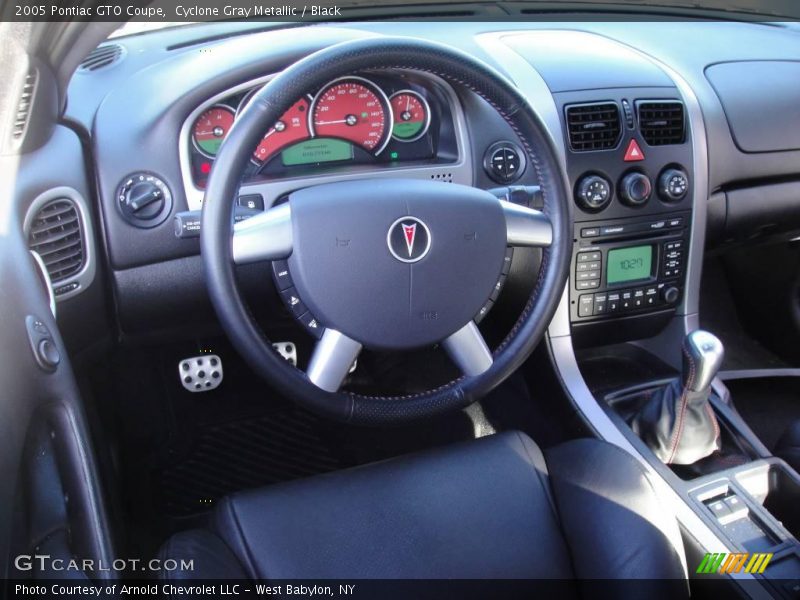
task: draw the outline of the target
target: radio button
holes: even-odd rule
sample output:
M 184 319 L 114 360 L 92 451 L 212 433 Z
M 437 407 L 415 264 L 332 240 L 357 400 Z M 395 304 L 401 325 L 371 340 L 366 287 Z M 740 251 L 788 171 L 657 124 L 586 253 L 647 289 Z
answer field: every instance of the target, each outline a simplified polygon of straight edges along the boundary
M 602 315 L 606 313 L 608 308 L 607 301 L 607 294 L 603 293 L 604 294 L 594 294 L 594 315 Z
M 620 293 L 608 293 L 608 313 L 617 313 L 620 309 Z
M 591 294 L 587 294 L 585 295 L 581 295 L 579 299 L 578 312 L 578 317 L 588 317 L 593 315 L 594 309 L 594 296 Z
M 656 306 L 659 300 L 658 291 L 657 287 L 649 287 L 645 289 L 645 306 Z
M 599 278 L 594 280 L 578 281 L 576 283 L 576 288 L 579 290 L 586 290 L 595 289 L 599 287 Z
M 634 308 L 641 308 L 645 306 L 645 293 L 643 289 L 638 289 L 633 291 L 633 304 Z
M 600 275 L 599 271 L 586 271 L 577 273 L 576 280 L 581 281 L 599 279 Z
M 621 294 L 620 306 L 622 311 L 629 311 L 633 309 L 633 292 L 629 290 L 627 291 L 623 291 Z
M 587 238 L 592 237 L 596 237 L 600 235 L 600 228 L 583 228 L 581 231 L 581 237 Z
M 592 262 L 588 262 L 578 263 L 576 267 L 576 272 L 593 271 L 601 269 L 601 262 L 597 261 Z
M 582 262 L 601 261 L 601 251 L 591 251 L 589 252 L 584 252 L 577 254 L 577 262 Z

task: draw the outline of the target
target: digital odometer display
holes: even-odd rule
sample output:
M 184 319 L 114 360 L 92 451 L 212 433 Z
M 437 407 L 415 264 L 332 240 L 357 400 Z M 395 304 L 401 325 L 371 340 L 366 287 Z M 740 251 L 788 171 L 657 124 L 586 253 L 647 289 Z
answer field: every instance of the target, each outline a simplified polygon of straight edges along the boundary
M 293 166 L 347 160 L 353 159 L 353 147 L 348 141 L 330 138 L 312 138 L 296 144 L 287 148 L 281 152 L 281 159 L 284 166 Z
M 652 269 L 653 249 L 651 245 L 609 250 L 607 258 L 607 284 L 610 285 L 646 279 L 651 276 Z

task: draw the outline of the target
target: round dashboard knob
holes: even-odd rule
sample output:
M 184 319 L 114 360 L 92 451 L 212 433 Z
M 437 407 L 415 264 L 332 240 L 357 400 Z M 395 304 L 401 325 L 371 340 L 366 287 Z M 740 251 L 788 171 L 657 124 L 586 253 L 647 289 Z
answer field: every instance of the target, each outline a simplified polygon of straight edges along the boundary
M 674 304 L 678 299 L 680 295 L 680 291 L 677 287 L 673 286 L 669 286 L 662 290 L 662 299 L 665 303 L 670 304 Z
M 598 175 L 588 175 L 580 179 L 576 188 L 576 202 L 583 208 L 592 211 L 598 211 L 605 207 L 611 199 L 611 184 L 605 179 Z
M 636 207 L 645 205 L 650 198 L 652 191 L 652 186 L 648 177 L 642 173 L 638 172 L 632 172 L 623 177 L 620 186 L 619 193 L 622 200 L 627 205 Z
M 658 192 L 660 197 L 667 202 L 677 202 L 683 199 L 686 195 L 688 191 L 688 176 L 686 172 L 678 168 L 668 168 L 663 171 L 658 180 Z
M 142 228 L 154 227 L 163 221 L 170 212 L 172 205 L 172 197 L 168 186 L 159 178 L 149 173 L 135 173 L 126 178 L 120 185 L 117 191 L 117 197 L 118 205 L 124 219 L 132 225 Z

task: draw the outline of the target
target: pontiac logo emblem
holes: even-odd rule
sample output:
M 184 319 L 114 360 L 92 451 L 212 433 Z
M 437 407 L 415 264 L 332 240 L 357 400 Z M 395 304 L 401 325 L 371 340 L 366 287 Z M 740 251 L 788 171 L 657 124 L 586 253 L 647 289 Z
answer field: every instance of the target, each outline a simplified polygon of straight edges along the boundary
M 431 243 L 430 232 L 425 224 L 420 220 L 411 216 L 398 219 L 390 226 L 387 237 L 387 244 L 392 255 L 401 262 L 412 263 L 419 261 L 428 253 Z

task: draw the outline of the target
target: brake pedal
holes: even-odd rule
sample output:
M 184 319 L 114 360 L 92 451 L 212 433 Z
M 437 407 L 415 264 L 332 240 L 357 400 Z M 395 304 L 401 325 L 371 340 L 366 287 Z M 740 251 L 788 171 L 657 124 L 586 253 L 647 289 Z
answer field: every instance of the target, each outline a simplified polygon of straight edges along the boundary
M 273 344 L 273 348 L 285 359 L 293 366 L 297 367 L 297 349 L 295 344 L 291 342 L 278 342 Z
M 185 389 L 193 393 L 209 391 L 218 388 L 223 379 L 223 369 L 222 362 L 219 356 L 211 354 L 209 355 L 202 355 L 184 359 L 180 361 L 178 366 L 179 376 L 182 384 Z

